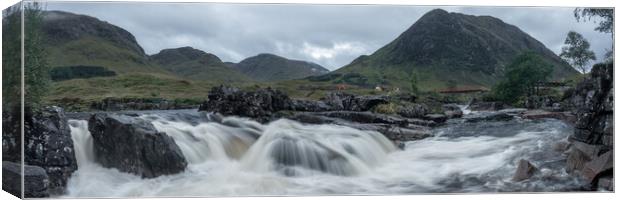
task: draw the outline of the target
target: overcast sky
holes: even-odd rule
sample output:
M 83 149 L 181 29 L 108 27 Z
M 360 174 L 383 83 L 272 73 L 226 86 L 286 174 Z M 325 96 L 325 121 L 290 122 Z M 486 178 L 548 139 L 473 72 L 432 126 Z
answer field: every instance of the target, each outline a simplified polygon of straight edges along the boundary
M 516 26 L 540 41 L 557 54 L 561 51 L 565 37 L 569 30 L 574 30 L 582 34 L 589 40 L 597 57 L 600 61 L 606 49 L 612 49 L 612 36 L 594 31 L 597 24 L 593 22 L 577 22 L 573 16 L 574 8 L 560 7 L 439 7 L 368 5 L 235 4 L 195 3 L 184 4 L 144 3 L 72 3 L 49 2 L 46 10 L 60 10 L 93 16 L 123 28 L 131 32 L 148 54 L 158 53 L 162 49 L 189 46 L 217 55 L 224 61 L 238 62 L 242 59 L 262 53 L 272 53 L 289 58 L 315 62 L 331 70 L 344 66 L 360 55 L 370 54 L 394 39 L 409 27 L 426 12 L 435 8 L 441 8 L 448 11 L 476 15 L 491 15 Z

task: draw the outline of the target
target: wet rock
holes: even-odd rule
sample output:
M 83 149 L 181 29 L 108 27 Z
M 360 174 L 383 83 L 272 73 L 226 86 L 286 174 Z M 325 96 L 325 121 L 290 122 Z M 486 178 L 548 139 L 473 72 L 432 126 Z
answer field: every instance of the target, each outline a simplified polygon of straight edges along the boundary
M 424 105 L 422 104 L 409 104 L 411 105 L 401 106 L 397 107 L 397 114 L 403 117 L 412 118 L 422 118 L 427 114 L 429 109 Z
M 570 145 L 571 144 L 567 141 L 561 141 L 554 143 L 552 147 L 553 150 L 559 152 L 565 152 L 569 149 Z
M 23 177 L 24 183 L 24 198 L 36 198 L 49 197 L 50 195 L 48 189 L 49 179 L 45 169 L 37 166 L 27 165 L 23 165 L 24 171 Z M 2 161 L 2 188 L 6 191 L 15 196 L 21 197 L 22 165 L 12 162 L 6 161 Z
M 557 112 L 563 111 L 563 109 L 560 104 L 561 99 L 559 97 L 553 96 L 539 96 L 533 95 L 535 96 L 530 96 L 525 99 L 523 107 L 530 109 L 539 109 Z
M 174 174 L 184 171 L 187 166 L 187 162 L 180 149 L 171 137 L 162 132 L 158 132 L 152 124 L 143 119 L 126 115 L 114 114 L 107 114 L 99 113 L 92 116 L 89 121 L 89 130 L 93 138 L 93 143 L 96 161 L 105 167 L 112 167 L 124 172 L 134 173 L 146 178 L 151 178 L 163 175 Z
M 494 113 L 489 115 L 477 117 L 467 118 L 466 121 L 467 122 L 471 123 L 487 121 L 508 121 L 513 119 L 514 117 L 511 115 L 504 113 L 500 113 L 502 112 L 498 113 Z
M 440 114 L 429 114 L 424 116 L 424 119 L 432 121 L 436 123 L 444 123 L 447 119 L 446 115 Z
M 25 164 L 38 166 L 44 169 L 49 177 L 48 189 L 50 194 L 63 194 L 69 178 L 78 168 L 74 150 L 74 144 L 71 135 L 67 119 L 62 108 L 53 106 L 54 107 L 44 107 L 41 111 L 34 113 L 27 112 L 24 121 L 24 128 L 25 132 L 24 137 L 24 158 Z
M 367 112 L 341 111 L 332 111 L 330 112 L 325 112 L 313 113 L 316 115 L 324 116 L 334 118 L 342 119 L 353 122 L 362 123 L 377 123 L 395 125 L 399 126 L 404 127 L 410 124 L 425 126 L 434 126 L 438 125 L 435 122 L 426 120 L 414 119 L 403 118 L 395 116 L 375 113 Z
M 459 106 L 455 104 L 445 104 L 444 106 L 443 104 L 444 114 L 448 119 L 456 118 L 459 118 L 463 116 L 463 113 Z
M 370 110 L 374 107 L 381 104 L 388 104 L 388 97 L 380 95 L 370 96 L 358 96 L 351 94 L 340 92 L 333 92 L 329 93 L 322 99 L 320 99 L 333 108 L 333 110 L 358 111 L 366 111 Z
M 264 122 L 271 120 L 273 113 L 283 110 L 291 110 L 291 101 L 288 96 L 280 91 L 269 88 L 265 89 L 259 89 L 255 91 L 248 92 L 242 91 L 237 88 L 219 86 L 211 89 L 208 96 L 208 101 L 205 102 L 200 106 L 199 111 L 203 111 L 216 112 L 225 115 L 233 115 L 253 118 L 259 121 Z
M 585 164 L 582 173 L 585 178 L 591 182 L 593 182 L 604 173 L 608 173 L 611 174 L 613 169 L 613 154 L 612 150 L 594 158 L 589 162 Z
M 535 172 L 537 172 L 538 169 L 528 161 L 523 159 L 521 159 L 518 164 L 518 166 L 516 171 L 512 179 L 514 181 L 522 181 L 528 179 L 533 176 Z
M 291 101 L 291 109 L 295 111 L 317 112 L 320 112 L 333 110 L 333 108 L 324 102 L 322 101 L 302 100 L 296 100 L 296 99 Z

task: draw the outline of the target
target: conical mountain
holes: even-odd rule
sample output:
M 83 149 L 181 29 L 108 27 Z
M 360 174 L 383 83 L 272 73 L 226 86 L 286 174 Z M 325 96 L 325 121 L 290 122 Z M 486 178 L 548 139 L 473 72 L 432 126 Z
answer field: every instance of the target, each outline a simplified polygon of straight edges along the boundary
M 501 79 L 507 65 L 518 55 L 523 52 L 532 51 L 542 56 L 545 60 L 554 65 L 553 79 L 561 79 L 573 76 L 578 73 L 540 42 L 515 26 L 506 23 L 499 19 L 489 16 L 476 16 L 457 13 L 450 13 L 440 9 L 435 9 L 425 14 L 397 38 L 371 55 L 360 57 L 334 73 L 343 75 L 336 81 L 361 85 L 388 84 L 404 87 L 408 85 L 411 73 L 414 72 L 418 75 L 421 86 L 427 89 L 434 89 L 446 87 L 450 81 L 460 85 L 491 86 Z

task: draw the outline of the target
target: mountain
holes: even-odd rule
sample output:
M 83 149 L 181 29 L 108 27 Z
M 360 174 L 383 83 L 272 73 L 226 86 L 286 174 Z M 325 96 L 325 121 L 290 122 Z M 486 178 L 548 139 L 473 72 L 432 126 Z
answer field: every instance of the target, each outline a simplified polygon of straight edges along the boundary
M 346 83 L 367 86 L 382 84 L 394 85 L 407 88 L 412 72 L 416 73 L 422 88 L 433 89 L 444 88 L 451 82 L 461 85 L 480 86 L 491 86 L 501 79 L 507 65 L 519 54 L 526 51 L 532 51 L 541 55 L 545 60 L 554 65 L 553 78 L 560 79 L 575 76 L 577 72 L 541 43 L 515 26 L 506 23 L 499 19 L 489 16 L 475 16 L 456 13 L 449 13 L 440 9 L 435 9 L 425 14 L 409 28 L 394 40 L 370 55 L 361 56 L 349 64 L 330 74 L 331 80 L 337 83 Z
M 223 62 L 215 55 L 190 47 L 180 47 L 182 48 L 166 49 L 162 50 L 158 53 L 150 56 L 150 59 L 155 63 L 164 69 L 177 75 L 183 77 L 196 80 L 208 80 L 231 81 L 249 81 L 250 78 L 231 68 L 227 64 Z
M 305 78 L 306 77 L 320 75 L 328 73 L 330 71 L 317 64 L 309 62 L 296 60 L 292 60 L 272 54 L 260 54 L 255 56 L 247 58 L 236 64 L 232 65 L 233 68 L 238 70 L 242 73 L 258 81 L 277 81 L 297 79 Z
M 93 66 L 102 67 L 120 74 L 136 72 L 168 74 L 168 73 L 149 62 L 148 57 L 133 35 L 127 31 L 119 27 L 93 17 L 60 11 L 45 11 L 43 14 L 42 30 L 49 61 L 52 67 Z

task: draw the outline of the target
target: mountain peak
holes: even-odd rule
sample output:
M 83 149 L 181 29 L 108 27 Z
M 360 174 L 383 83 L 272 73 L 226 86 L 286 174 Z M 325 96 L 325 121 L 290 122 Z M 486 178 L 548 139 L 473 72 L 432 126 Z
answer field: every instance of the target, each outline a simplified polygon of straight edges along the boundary
M 506 23 L 499 19 L 489 16 L 476 16 L 457 13 L 452 13 L 439 9 L 435 9 L 426 13 L 410 27 L 394 40 L 368 57 L 360 57 L 350 64 L 338 70 L 340 72 L 354 73 L 366 70 L 361 68 L 378 68 L 380 74 L 387 70 L 397 70 L 409 73 L 416 71 L 428 73 L 428 79 L 436 84 L 443 82 L 458 80 L 463 83 L 472 85 L 489 86 L 494 84 L 503 75 L 505 66 L 509 64 L 515 56 L 526 51 L 532 51 L 539 54 L 556 67 L 554 73 L 554 77 L 559 78 L 570 76 L 576 72 L 544 45 L 515 26 Z M 374 73 L 368 76 L 377 77 L 375 81 L 366 84 L 370 85 L 385 82 L 391 80 L 408 79 L 404 76 L 398 78 L 378 76 Z

